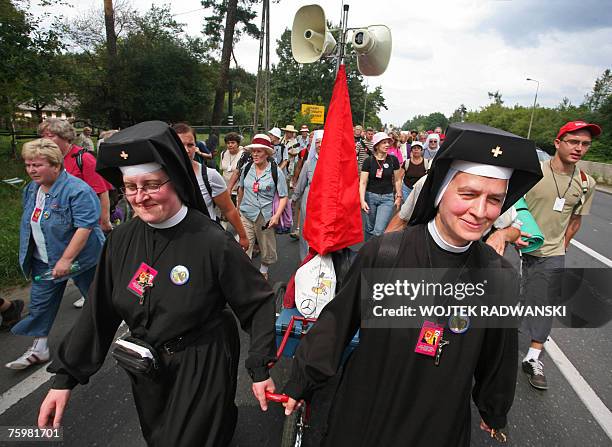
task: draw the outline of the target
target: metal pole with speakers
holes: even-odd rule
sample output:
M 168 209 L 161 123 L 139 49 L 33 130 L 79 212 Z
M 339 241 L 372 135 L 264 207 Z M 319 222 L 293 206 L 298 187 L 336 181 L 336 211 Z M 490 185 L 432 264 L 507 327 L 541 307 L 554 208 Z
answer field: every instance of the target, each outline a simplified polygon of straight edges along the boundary
M 343 5 L 341 28 L 336 30 L 328 30 L 326 21 L 325 13 L 321 6 L 314 4 L 301 7 L 295 14 L 292 29 L 291 39 L 292 53 L 296 61 L 303 64 L 316 62 L 322 58 L 334 58 L 336 62 L 336 71 L 343 62 L 346 55 L 346 46 L 348 31 L 352 32 L 351 44 L 357 56 L 358 71 L 365 76 L 379 76 L 386 70 L 390 60 L 392 45 L 391 31 L 386 25 L 372 25 L 362 28 L 347 28 L 349 5 Z M 331 31 L 339 31 L 339 44 L 334 38 Z

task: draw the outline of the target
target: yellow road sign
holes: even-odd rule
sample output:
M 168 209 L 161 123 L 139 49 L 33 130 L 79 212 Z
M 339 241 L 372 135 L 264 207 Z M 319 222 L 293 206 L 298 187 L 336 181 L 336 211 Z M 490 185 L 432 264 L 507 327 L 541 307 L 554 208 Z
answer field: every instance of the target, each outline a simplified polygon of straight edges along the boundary
M 308 104 L 301 104 L 301 115 L 311 115 L 311 123 L 316 124 L 324 124 L 324 120 L 325 108 L 324 106 Z

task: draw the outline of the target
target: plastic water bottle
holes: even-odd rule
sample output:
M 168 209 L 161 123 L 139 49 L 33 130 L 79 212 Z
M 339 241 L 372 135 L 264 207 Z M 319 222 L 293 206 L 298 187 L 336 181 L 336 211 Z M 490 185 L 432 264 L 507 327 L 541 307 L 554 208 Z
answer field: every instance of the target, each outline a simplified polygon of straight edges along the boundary
M 53 269 L 49 269 L 49 270 L 39 275 L 34 276 L 33 280 L 37 282 L 40 281 L 52 280 L 56 279 L 53 275 Z M 80 270 L 80 266 L 78 262 L 79 261 L 75 262 L 71 265 L 69 274 L 72 274 L 77 272 Z

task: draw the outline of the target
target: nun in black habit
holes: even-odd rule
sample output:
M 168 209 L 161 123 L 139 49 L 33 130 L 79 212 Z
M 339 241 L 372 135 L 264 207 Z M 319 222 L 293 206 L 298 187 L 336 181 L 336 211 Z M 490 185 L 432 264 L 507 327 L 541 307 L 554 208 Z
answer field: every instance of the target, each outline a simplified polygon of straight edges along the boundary
M 335 298 L 325 307 L 311 331 L 301 341 L 295 356 L 291 376 L 283 391 L 292 398 L 286 405 L 286 414 L 290 414 L 299 399 L 309 399 L 314 391 L 338 371 L 344 349 L 360 325 L 362 314 L 361 292 L 363 269 L 384 267 L 403 268 L 456 268 L 473 273 L 482 268 L 504 268 L 512 276 L 508 286 L 518 285 L 518 279 L 508 262 L 480 240 L 496 218 L 539 181 L 542 176 L 533 141 L 484 125 L 460 123 L 451 125 L 419 198 L 416 210 L 409 227 L 401 233 L 388 233 L 363 245 Z M 436 367 L 434 357 L 415 352 L 415 346 L 422 337 L 421 328 L 361 328 L 359 344 L 347 361 L 330 413 L 327 431 L 323 441 L 324 446 L 470 446 L 470 394 L 481 416 L 481 428 L 500 437 L 513 401 L 518 360 L 517 328 L 504 329 L 499 326 L 450 331 L 447 318 L 436 321 L 443 327 L 443 339 L 448 342 Z M 390 263 L 388 246 L 399 246 Z
M 235 428 L 237 409 L 234 403 L 239 355 L 239 341 L 235 314 L 244 330 L 250 333 L 250 350 L 245 365 L 253 381 L 253 392 L 265 411 L 265 391 L 275 389 L 266 367 L 275 357 L 273 292 L 234 239 L 209 218 L 189 160 L 176 133 L 162 121 L 139 123 L 116 134 L 102 144 L 96 170 L 118 188 L 123 186 L 127 198 L 138 217 L 114 230 L 107 239 L 87 302 L 76 324 L 61 343 L 49 371 L 56 373 L 52 388 L 41 406 L 38 426 L 59 426 L 72 388 L 79 384 L 84 385 L 102 365 L 120 324 L 124 319 L 133 336 L 153 346 L 159 354 L 162 366 L 155 376 L 129 373 L 143 435 L 150 446 L 223 446 L 229 444 Z

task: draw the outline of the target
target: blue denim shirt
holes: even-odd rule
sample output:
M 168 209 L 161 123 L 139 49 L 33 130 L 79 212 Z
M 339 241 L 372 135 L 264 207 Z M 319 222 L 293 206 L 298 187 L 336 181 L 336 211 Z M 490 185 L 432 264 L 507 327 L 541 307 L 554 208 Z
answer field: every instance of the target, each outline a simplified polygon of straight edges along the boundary
M 244 187 L 243 197 L 240 206 L 240 212 L 247 218 L 252 221 L 256 220 L 261 211 L 265 222 L 268 222 L 272 216 L 272 204 L 276 191 L 280 197 L 288 197 L 286 179 L 281 169 L 278 169 L 278 192 L 275 187 L 271 171 L 271 163 L 268 164 L 261 177 L 257 179 L 256 174 L 256 166 L 253 164 L 250 168 L 245 179 L 244 174 L 245 165 L 242 169 L 240 180 L 240 187 Z M 258 179 L 259 188 L 257 193 L 253 192 L 253 185 Z
M 99 199 L 91 187 L 81 180 L 69 174 L 64 169 L 48 192 L 40 219 L 41 230 L 44 236 L 48 259 L 51 269 L 62 256 L 64 251 L 78 228 L 92 229 L 86 244 L 75 260 L 79 263 L 81 272 L 97 265 L 105 237 L 98 224 L 101 209 Z M 32 181 L 26 187 L 23 194 L 23 211 L 20 228 L 20 241 L 19 260 L 21 269 L 27 278 L 31 272 L 31 261 L 34 248 L 34 242 L 30 220 L 36 204 L 36 198 L 39 187 L 38 183 Z

